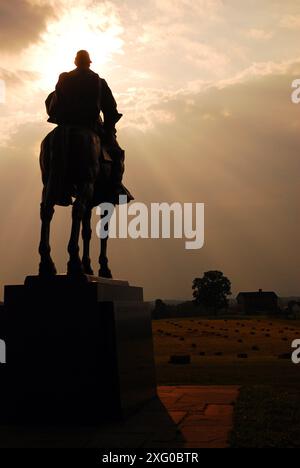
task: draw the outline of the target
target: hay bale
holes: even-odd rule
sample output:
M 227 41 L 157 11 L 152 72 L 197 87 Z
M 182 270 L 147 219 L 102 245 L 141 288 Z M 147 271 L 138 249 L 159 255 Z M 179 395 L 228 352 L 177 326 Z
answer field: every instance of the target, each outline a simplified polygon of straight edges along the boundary
M 286 360 L 290 360 L 291 358 L 291 353 L 282 353 L 284 354 L 279 354 L 278 357 L 278 359 Z
M 169 364 L 184 365 L 190 364 L 191 362 L 191 356 L 189 355 L 171 355 L 169 360 Z

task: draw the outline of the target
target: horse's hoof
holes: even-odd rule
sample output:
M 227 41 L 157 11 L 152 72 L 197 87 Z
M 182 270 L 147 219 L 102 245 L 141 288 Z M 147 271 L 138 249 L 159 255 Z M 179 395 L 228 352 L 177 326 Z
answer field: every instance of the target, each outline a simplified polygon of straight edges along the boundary
M 42 277 L 47 278 L 55 276 L 57 273 L 57 271 L 54 263 L 52 259 L 50 258 L 46 259 L 48 260 L 41 260 L 40 264 L 39 265 L 39 276 Z
M 75 260 L 70 260 L 67 265 L 67 274 L 68 276 L 77 277 L 83 277 L 85 274 L 84 268 L 82 263 L 79 258 Z
M 83 270 L 86 275 L 94 275 L 94 272 L 91 266 L 91 262 L 89 261 L 82 261 L 83 269 Z
M 108 267 L 104 268 L 100 268 L 99 273 L 99 277 L 101 277 L 111 279 L 113 278 L 111 271 Z
M 91 266 L 88 267 L 84 266 L 83 269 L 85 274 L 87 275 L 94 276 L 94 272 L 92 268 L 91 267 Z

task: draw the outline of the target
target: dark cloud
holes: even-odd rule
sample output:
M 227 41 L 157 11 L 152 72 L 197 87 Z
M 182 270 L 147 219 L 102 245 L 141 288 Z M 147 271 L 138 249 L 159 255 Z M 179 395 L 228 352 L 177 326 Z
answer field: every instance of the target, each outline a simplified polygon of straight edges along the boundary
M 21 50 L 37 40 L 40 34 L 44 29 L 48 18 L 54 15 L 51 6 L 34 6 L 26 0 L 0 0 L 0 50 L 11 51 L 17 51 Z

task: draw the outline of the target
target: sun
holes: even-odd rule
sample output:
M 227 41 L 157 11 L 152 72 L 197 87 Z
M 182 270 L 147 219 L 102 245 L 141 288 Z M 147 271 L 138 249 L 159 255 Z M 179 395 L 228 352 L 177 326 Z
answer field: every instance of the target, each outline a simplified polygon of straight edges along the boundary
M 84 49 L 89 51 L 93 63 L 92 67 L 95 71 L 99 71 L 102 67 L 113 59 L 113 55 L 123 53 L 123 42 L 122 37 L 123 29 L 120 24 L 118 19 L 112 11 L 105 10 L 105 5 L 101 5 L 86 9 L 81 6 L 66 11 L 57 19 L 48 25 L 47 30 L 42 36 L 40 42 L 30 48 L 27 52 L 27 59 L 30 64 L 33 71 L 38 71 L 39 78 L 36 84 L 39 88 L 46 89 L 53 89 L 57 81 L 58 75 L 64 71 L 68 71 L 75 67 L 74 60 L 77 50 Z

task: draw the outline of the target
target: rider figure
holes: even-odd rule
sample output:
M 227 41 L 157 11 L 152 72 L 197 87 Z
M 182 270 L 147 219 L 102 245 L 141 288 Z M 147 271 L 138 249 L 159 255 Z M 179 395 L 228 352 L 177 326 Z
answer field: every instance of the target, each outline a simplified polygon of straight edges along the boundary
M 62 73 L 59 78 L 55 91 L 49 95 L 46 101 L 46 107 L 49 117 L 48 121 L 60 125 L 77 125 L 89 127 L 99 134 L 103 146 L 107 151 L 112 159 L 112 192 L 114 201 L 117 201 L 119 194 L 128 194 L 126 188 L 121 184 L 124 170 L 124 151 L 119 145 L 116 138 L 116 124 L 122 116 L 117 110 L 117 105 L 112 93 L 106 81 L 90 69 L 91 60 L 88 52 L 84 50 L 80 50 L 77 54 L 75 60 L 76 69 L 68 73 Z M 101 110 L 104 117 L 104 123 L 102 120 L 100 114 Z

